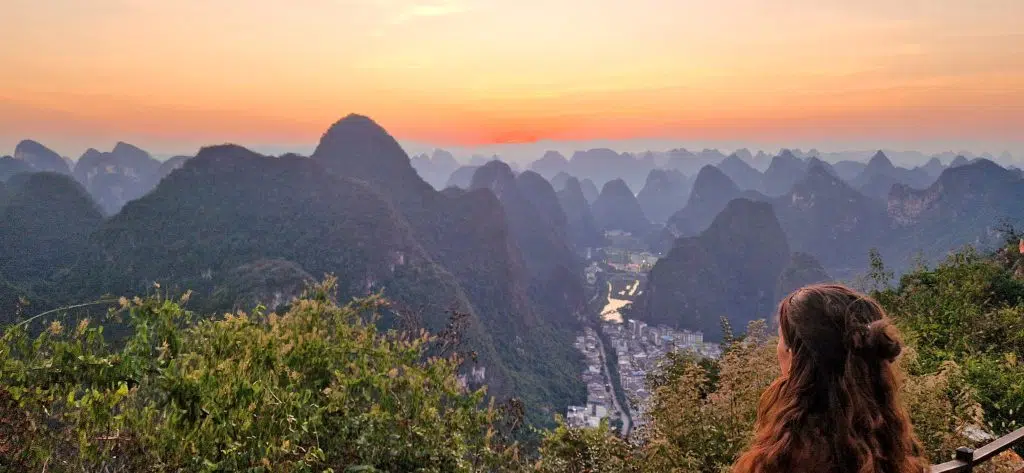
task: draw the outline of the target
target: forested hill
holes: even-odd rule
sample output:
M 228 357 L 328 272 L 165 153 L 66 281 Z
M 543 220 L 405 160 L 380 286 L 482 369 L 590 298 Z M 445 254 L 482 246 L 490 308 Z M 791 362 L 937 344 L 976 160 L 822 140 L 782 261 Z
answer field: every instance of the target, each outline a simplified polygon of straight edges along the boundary
M 10 309 L 22 300 L 31 303 L 31 312 L 108 295 L 131 295 L 151 293 L 156 282 L 167 291 L 194 291 L 190 304 L 204 312 L 238 309 L 255 302 L 287 302 L 309 281 L 333 273 L 341 300 L 383 292 L 392 303 L 380 322 L 386 326 L 421 326 L 436 332 L 445 329 L 454 314 L 459 314 L 464 349 L 477 353 L 471 384 L 487 383 L 490 393 L 504 399 L 514 395 L 528 401 L 530 420 L 546 424 L 569 403 L 581 401 L 580 356 L 572 347 L 573 333 L 568 330 L 583 300 L 578 263 L 574 259 L 564 218 L 553 217 L 549 250 L 517 244 L 527 234 L 510 225 L 508 210 L 489 188 L 466 193 L 439 193 L 417 175 L 404 151 L 386 131 L 367 117 L 349 116 L 329 128 L 311 159 L 296 155 L 269 158 L 233 144 L 204 148 L 192 159 L 177 161 L 152 192 L 127 203 L 116 215 L 103 219 L 92 199 L 71 177 L 28 174 L 40 183 L 26 196 L 17 184 L 21 176 L 12 177 L 1 203 L 12 224 L 3 228 L 5 249 L 19 249 L 5 257 L 1 301 Z M 531 260 L 558 264 L 545 272 L 528 265 Z M 542 283 L 556 280 L 566 284 L 560 293 Z M 18 316 L 11 310 L 5 312 L 8 322 Z M 546 197 L 558 205 L 553 189 Z M 31 235 L 50 235 L 49 239 L 27 237 Z

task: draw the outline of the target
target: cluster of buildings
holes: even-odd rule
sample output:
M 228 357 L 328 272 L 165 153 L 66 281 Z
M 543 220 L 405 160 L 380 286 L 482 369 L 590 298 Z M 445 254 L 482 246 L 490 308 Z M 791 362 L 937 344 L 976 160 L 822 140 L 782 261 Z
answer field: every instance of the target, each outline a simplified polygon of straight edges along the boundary
M 638 320 L 627 320 L 623 323 L 603 323 L 601 329 L 611 341 L 613 346 L 607 348 L 616 351 L 619 377 L 624 391 L 631 404 L 628 408 L 635 427 L 643 424 L 644 407 L 650 395 L 646 385 L 647 374 L 658 368 L 668 352 L 689 351 L 703 357 L 717 358 L 722 354 L 718 344 L 705 342 L 702 333 L 686 330 L 678 330 L 665 326 L 651 326 Z
M 616 270 L 632 274 L 644 274 L 651 270 L 660 257 L 647 251 L 631 251 L 627 249 L 617 248 L 604 248 L 604 259 L 605 263 Z
M 616 404 L 602 354 L 597 333 L 594 329 L 587 327 L 582 335 L 578 336 L 574 346 L 584 354 L 586 361 L 586 370 L 581 374 L 587 387 L 587 400 L 585 406 L 569 406 L 566 415 L 566 422 L 571 427 L 597 427 L 603 418 L 620 416 Z

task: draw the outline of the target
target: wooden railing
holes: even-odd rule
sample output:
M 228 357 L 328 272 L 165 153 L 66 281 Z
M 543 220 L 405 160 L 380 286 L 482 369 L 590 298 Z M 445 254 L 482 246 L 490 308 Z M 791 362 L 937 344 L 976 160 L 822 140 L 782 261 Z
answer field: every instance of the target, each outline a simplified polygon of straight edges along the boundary
M 1011 433 L 999 438 L 988 444 L 977 449 L 963 448 L 957 449 L 954 460 L 940 464 L 934 465 L 930 468 L 930 473 L 962 473 L 971 472 L 975 466 L 990 460 L 1001 453 L 1018 444 L 1024 443 L 1024 428 L 1020 428 Z

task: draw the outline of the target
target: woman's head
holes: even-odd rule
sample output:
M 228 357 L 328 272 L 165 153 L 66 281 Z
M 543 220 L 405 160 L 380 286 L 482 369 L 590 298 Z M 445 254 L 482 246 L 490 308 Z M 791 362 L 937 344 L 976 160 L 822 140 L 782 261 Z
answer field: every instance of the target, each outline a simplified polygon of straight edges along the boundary
M 848 357 L 855 357 L 866 363 L 892 362 L 900 353 L 901 347 L 898 337 L 878 303 L 841 285 L 812 285 L 800 289 L 792 293 L 781 302 L 778 311 L 780 362 L 784 376 L 788 376 L 794 361 L 802 371 L 812 368 L 820 374 L 834 374 L 843 370 Z
M 913 435 L 909 420 L 898 399 L 898 383 L 892 363 L 902 350 L 896 331 L 877 302 L 840 285 L 814 285 L 797 290 L 782 301 L 778 311 L 779 336 L 778 353 L 782 376 L 762 395 L 754 444 L 738 461 L 733 471 L 747 473 L 821 471 L 859 473 L 920 473 L 927 463 L 919 456 L 920 448 Z

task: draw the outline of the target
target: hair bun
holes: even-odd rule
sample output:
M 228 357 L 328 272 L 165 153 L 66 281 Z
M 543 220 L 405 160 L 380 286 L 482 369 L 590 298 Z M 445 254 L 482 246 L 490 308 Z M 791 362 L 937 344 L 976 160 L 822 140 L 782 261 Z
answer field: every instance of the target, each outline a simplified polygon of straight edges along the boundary
M 902 348 L 900 341 L 890 331 L 891 323 L 886 319 L 879 319 L 867 325 L 867 334 L 864 349 L 866 353 L 872 354 L 879 359 L 892 362 L 901 352 Z

